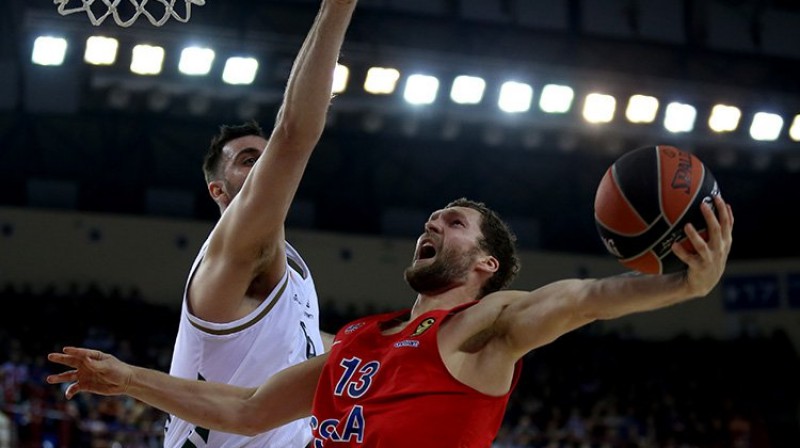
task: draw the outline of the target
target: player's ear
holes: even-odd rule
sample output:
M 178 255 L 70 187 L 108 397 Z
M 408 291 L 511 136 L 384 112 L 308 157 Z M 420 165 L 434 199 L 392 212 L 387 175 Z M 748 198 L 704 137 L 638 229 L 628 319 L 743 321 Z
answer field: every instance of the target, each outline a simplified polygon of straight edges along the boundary
M 479 258 L 478 265 L 478 269 L 483 271 L 492 273 L 496 272 L 499 268 L 499 262 L 494 256 L 488 255 L 484 255 Z
M 218 181 L 213 181 L 208 183 L 208 190 L 211 197 L 215 202 L 219 203 L 221 202 L 227 205 L 230 199 L 222 186 L 222 182 Z

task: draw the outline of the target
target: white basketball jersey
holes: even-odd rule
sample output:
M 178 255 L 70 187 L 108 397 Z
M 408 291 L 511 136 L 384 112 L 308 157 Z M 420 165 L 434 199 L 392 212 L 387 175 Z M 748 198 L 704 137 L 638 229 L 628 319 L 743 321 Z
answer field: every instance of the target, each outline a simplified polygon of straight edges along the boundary
M 225 324 L 206 322 L 189 313 L 187 306 L 188 285 L 205 253 L 208 242 L 206 241 L 192 266 L 184 295 L 180 320 L 170 372 L 174 376 L 218 382 L 247 387 L 259 386 L 269 377 L 283 369 L 301 362 L 324 351 L 319 331 L 319 313 L 318 300 L 310 270 L 294 248 L 286 243 L 287 266 L 285 274 L 276 287 L 257 309 L 242 319 Z M 225 448 L 240 447 L 303 448 L 310 442 L 311 434 L 308 419 L 302 419 L 254 437 L 248 437 L 201 428 L 170 414 L 165 430 L 165 448 L 199 448 L 204 447 Z

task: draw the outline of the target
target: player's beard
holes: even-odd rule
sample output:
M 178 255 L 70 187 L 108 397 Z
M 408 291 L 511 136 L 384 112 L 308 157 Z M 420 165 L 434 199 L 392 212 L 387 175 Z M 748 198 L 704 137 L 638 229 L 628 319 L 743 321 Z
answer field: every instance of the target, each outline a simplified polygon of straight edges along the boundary
M 448 289 L 466 278 L 476 256 L 479 252 L 479 248 L 474 248 L 465 253 L 458 253 L 453 247 L 440 252 L 432 263 L 419 266 L 412 265 L 405 269 L 404 276 L 406 281 L 412 289 L 421 294 L 430 293 L 436 293 Z

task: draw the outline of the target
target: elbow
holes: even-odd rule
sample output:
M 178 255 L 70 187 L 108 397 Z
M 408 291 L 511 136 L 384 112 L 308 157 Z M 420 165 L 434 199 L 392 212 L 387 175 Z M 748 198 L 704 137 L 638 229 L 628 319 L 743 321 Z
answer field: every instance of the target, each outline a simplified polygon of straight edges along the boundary
M 289 147 L 305 148 L 315 146 L 322 134 L 324 127 L 324 117 L 320 120 L 313 120 L 312 117 L 295 108 L 284 105 L 280 110 L 278 114 L 275 127 L 271 138 L 276 138 L 282 141 Z
M 249 389 L 245 395 L 239 396 L 231 401 L 217 406 L 218 411 L 214 414 L 220 419 L 217 429 L 226 432 L 233 433 L 250 437 L 255 436 L 266 431 L 265 422 L 263 410 L 258 408 L 257 404 L 253 403 L 252 399 L 255 389 Z
M 235 417 L 235 421 L 231 428 L 231 432 L 249 437 L 252 437 L 267 431 L 269 428 L 264 425 L 264 415 L 257 412 L 241 412 Z

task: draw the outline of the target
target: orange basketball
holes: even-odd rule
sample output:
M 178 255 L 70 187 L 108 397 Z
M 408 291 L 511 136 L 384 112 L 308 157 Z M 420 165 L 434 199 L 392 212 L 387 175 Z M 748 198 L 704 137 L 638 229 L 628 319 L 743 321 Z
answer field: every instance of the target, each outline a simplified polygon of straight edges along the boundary
M 621 264 L 633 270 L 649 274 L 677 272 L 686 269 L 686 265 L 672 252 L 671 245 L 676 241 L 688 248 L 692 247 L 683 230 L 686 223 L 691 223 L 706 238 L 706 224 L 700 208 L 701 203 L 708 202 L 713 206 L 712 197 L 719 194 L 719 188 L 713 175 L 696 156 L 671 146 L 659 145 L 639 148 L 624 154 L 611 165 L 601 180 L 596 193 L 594 207 L 596 225 L 601 238 L 608 251 L 617 258 Z

